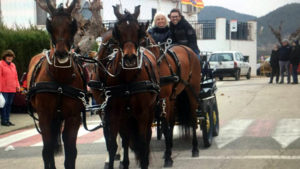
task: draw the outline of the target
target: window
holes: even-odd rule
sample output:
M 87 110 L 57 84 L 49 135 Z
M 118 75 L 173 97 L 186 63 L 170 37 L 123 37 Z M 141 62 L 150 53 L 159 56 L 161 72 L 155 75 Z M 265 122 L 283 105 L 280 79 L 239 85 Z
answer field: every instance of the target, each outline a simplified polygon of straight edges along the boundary
M 209 61 L 216 61 L 220 62 L 233 61 L 233 54 L 231 53 L 214 53 L 216 54 L 212 54 Z

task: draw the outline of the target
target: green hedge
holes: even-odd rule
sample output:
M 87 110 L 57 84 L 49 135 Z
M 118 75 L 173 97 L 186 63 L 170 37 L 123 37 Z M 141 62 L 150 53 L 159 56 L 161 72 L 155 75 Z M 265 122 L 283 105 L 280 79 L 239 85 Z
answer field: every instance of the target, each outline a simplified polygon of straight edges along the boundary
M 27 71 L 29 62 L 30 62 L 31 57 L 39 53 L 44 49 L 49 49 L 50 39 L 48 34 L 46 31 L 40 30 L 35 27 L 26 28 L 22 28 L 10 29 L 0 24 L 0 56 L 4 50 L 9 49 L 13 50 L 15 53 L 16 57 L 13 62 L 16 64 L 17 69 L 19 76 L 20 77 L 23 73 L 23 72 Z

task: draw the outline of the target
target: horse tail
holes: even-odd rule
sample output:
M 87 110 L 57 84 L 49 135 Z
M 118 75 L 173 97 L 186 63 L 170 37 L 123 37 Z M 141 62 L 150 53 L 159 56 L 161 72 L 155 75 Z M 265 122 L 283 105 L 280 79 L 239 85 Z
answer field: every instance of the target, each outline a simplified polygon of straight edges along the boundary
M 181 132 L 182 131 L 184 136 L 190 135 L 190 129 L 194 124 L 195 123 L 194 120 L 195 118 L 190 108 L 190 103 L 188 95 L 186 91 L 184 90 L 177 96 L 176 103 L 176 109 L 178 118 L 177 120 L 181 126 L 182 128 Z
M 51 133 L 53 137 L 51 138 L 53 138 L 52 143 L 55 156 L 56 155 L 58 155 L 62 153 L 62 147 L 61 134 L 62 122 L 64 122 L 60 119 L 55 119 L 52 121 L 51 128 Z

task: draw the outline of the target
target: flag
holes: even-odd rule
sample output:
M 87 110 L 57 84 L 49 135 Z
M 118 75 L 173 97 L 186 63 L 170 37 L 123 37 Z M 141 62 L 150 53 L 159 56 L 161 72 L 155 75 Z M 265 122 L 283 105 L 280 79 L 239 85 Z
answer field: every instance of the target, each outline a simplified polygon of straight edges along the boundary
M 204 2 L 203 4 L 202 0 L 181 0 L 181 3 L 184 4 L 191 5 L 198 8 L 204 8 Z

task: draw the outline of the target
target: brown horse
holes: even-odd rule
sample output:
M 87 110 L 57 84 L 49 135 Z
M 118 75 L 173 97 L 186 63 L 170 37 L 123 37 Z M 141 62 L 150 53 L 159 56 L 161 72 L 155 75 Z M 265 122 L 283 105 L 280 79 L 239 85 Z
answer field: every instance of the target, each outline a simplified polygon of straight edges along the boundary
M 151 127 L 154 117 L 154 110 L 157 98 L 159 92 L 158 75 L 155 56 L 149 51 L 143 48 L 138 45 L 141 38 L 145 36 L 146 26 L 138 23 L 137 18 L 139 14 L 139 6 L 137 6 L 133 15 L 126 11 L 124 15 L 120 14 L 118 7 L 114 7 L 114 12 L 118 20 L 113 30 L 112 34 L 117 43 L 117 52 L 114 50 L 112 55 L 106 55 L 108 51 L 106 47 L 100 48 L 98 59 L 100 65 L 97 73 L 104 87 L 104 92 L 106 96 L 104 115 L 104 132 L 107 149 L 109 153 L 109 168 L 112 169 L 117 146 L 116 139 L 117 134 L 120 133 L 122 140 L 122 145 L 124 149 L 124 157 L 121 163 L 122 167 L 126 169 L 129 165 L 128 149 L 129 147 L 134 151 L 136 156 L 140 163 L 140 167 L 144 169 L 148 168 L 149 162 L 150 143 L 151 137 Z
M 39 121 L 39 126 L 43 142 L 43 148 L 42 153 L 45 169 L 55 169 L 54 153 L 61 151 L 61 134 L 64 143 L 65 157 L 65 161 L 64 165 L 66 169 L 75 169 L 75 162 L 77 155 L 76 142 L 78 130 L 81 122 L 80 112 L 84 110 L 84 100 L 86 92 L 86 88 L 82 68 L 77 62 L 77 60 L 74 55 L 70 50 L 73 43 L 73 37 L 77 30 L 77 24 L 75 19 L 71 17 L 71 13 L 78 0 L 74 0 L 68 8 L 64 8 L 61 6 L 57 9 L 52 6 L 48 0 L 46 1 L 50 12 L 51 19 L 47 19 L 47 29 L 51 36 L 53 46 L 51 50 L 43 54 L 40 54 L 32 58 L 29 68 L 28 79 L 30 79 L 28 98 L 32 107 L 33 111 L 37 113 Z
M 165 49 L 156 44 L 149 34 L 148 37 L 143 42 L 146 47 L 156 55 L 158 63 L 160 79 L 160 85 L 161 89 L 160 94 L 160 101 L 162 114 L 158 121 L 162 120 L 162 128 L 165 139 L 166 148 L 164 156 L 165 160 L 164 167 L 171 167 L 173 163 L 172 157 L 173 135 L 173 130 L 175 122 L 179 122 L 183 126 L 192 128 L 192 146 L 193 144 L 192 152 L 192 156 L 195 157 L 199 156 L 198 142 L 196 134 L 197 124 L 197 116 L 196 112 L 199 107 L 199 99 L 201 76 L 201 69 L 200 62 L 196 54 L 188 47 L 181 45 L 174 45 L 170 46 Z

